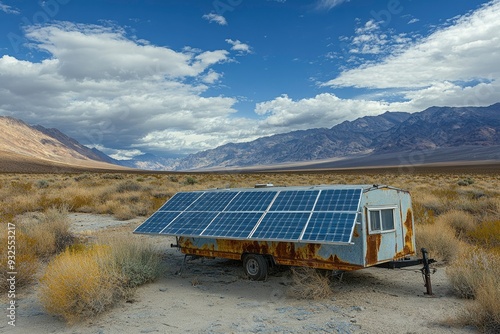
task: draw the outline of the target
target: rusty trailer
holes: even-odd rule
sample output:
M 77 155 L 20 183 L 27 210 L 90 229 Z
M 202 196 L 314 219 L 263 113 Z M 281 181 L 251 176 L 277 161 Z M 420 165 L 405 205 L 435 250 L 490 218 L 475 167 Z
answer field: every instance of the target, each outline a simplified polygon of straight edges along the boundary
M 269 265 L 303 266 L 338 271 L 347 271 L 400 261 L 416 255 L 413 216 L 410 193 L 404 190 L 384 185 L 320 185 L 322 186 L 249 188 L 239 189 L 216 189 L 177 193 L 133 232 L 140 234 L 176 236 L 177 246 L 186 255 L 242 260 L 245 273 L 252 279 L 260 280 L 266 277 Z

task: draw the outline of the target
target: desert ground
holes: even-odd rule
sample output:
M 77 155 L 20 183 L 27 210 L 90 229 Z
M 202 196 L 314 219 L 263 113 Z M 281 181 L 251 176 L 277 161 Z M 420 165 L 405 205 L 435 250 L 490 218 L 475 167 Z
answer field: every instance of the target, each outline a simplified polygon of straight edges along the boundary
M 67 216 L 70 231 L 80 242 L 89 243 L 103 236 L 120 236 L 154 245 L 161 256 L 163 270 L 156 280 L 138 287 L 132 295 L 118 301 L 101 313 L 70 323 L 49 313 L 40 301 L 40 277 L 50 275 L 46 268 L 58 255 L 41 256 L 39 268 L 32 282 L 16 290 L 17 318 L 16 327 L 9 326 L 7 316 L 0 324 L 0 333 L 306 333 L 310 332 L 341 333 L 477 333 L 478 328 L 461 320 L 465 310 L 475 306 L 475 300 L 460 298 L 446 271 L 456 262 L 460 247 L 479 245 L 487 250 L 498 246 L 498 239 L 482 240 L 483 225 L 488 228 L 498 228 L 500 200 L 498 170 L 488 165 L 482 172 L 444 167 L 438 172 L 434 169 L 403 173 L 399 170 L 297 173 L 247 173 L 169 174 L 125 173 L 4 174 L 1 178 L 0 191 L 3 220 L 16 222 L 19 226 L 55 206 L 63 206 Z M 265 281 L 251 281 L 245 275 L 240 262 L 222 259 L 189 259 L 181 270 L 185 255 L 170 246 L 176 239 L 132 234 L 135 228 L 177 191 L 218 187 L 240 187 L 269 182 L 278 185 L 292 185 L 336 183 L 369 184 L 387 184 L 409 189 L 413 195 L 417 238 L 417 248 L 424 246 L 433 250 L 430 255 L 439 261 L 431 266 L 436 270 L 431 276 L 434 296 L 427 296 L 419 266 L 400 269 L 371 268 L 345 273 L 341 279 L 330 277 L 331 295 L 317 299 L 302 299 L 292 293 L 293 275 L 290 268 L 275 268 Z M 458 226 L 450 217 L 457 214 L 470 220 L 467 226 Z M 0 298 L 1 308 L 6 311 L 9 300 L 3 292 Z M 438 246 L 426 243 L 443 233 L 447 239 L 438 239 Z M 461 234 L 456 234 L 452 228 L 460 228 Z
M 73 232 L 88 235 L 96 233 L 125 234 L 133 238 L 152 239 L 163 251 L 163 258 L 167 269 L 158 281 L 139 288 L 132 299 L 121 303 L 108 312 L 78 324 L 67 325 L 61 320 L 46 313 L 38 301 L 35 286 L 19 294 L 18 307 L 19 321 L 14 329 L 4 322 L 0 324 L 0 332 L 9 333 L 226 333 L 297 333 L 314 332 L 337 333 L 476 333 L 473 328 L 459 328 L 453 325 L 453 320 L 466 302 L 454 296 L 445 274 L 445 266 L 435 266 L 436 271 L 432 276 L 434 297 L 427 296 L 419 266 L 394 270 L 379 268 L 371 268 L 344 274 L 342 281 L 335 279 L 332 298 L 316 301 L 298 300 L 287 294 L 287 288 L 291 284 L 290 271 L 285 268 L 275 271 L 263 282 L 250 281 L 245 276 L 240 262 L 221 259 L 189 260 L 179 275 L 184 258 L 183 254 L 169 246 L 176 241 L 171 237 L 154 237 L 130 235 L 134 228 L 141 222 L 142 218 L 125 221 L 120 221 L 108 215 L 70 214 Z M 8 306 L 3 302 L 2 309 Z

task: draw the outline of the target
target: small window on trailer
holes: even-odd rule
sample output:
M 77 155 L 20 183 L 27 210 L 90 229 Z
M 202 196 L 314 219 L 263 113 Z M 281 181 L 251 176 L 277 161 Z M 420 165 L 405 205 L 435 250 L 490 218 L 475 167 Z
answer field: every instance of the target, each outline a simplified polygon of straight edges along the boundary
M 385 207 L 381 208 L 368 208 L 368 222 L 370 233 L 379 233 L 391 231 L 395 229 L 394 220 L 395 222 L 394 216 L 394 212 L 397 207 Z

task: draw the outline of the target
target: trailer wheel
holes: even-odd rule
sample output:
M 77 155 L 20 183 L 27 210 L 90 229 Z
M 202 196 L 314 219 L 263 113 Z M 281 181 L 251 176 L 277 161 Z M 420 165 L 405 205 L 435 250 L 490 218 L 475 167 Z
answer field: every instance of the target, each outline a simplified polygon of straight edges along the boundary
M 256 254 L 246 254 L 243 259 L 243 264 L 244 270 L 248 277 L 253 280 L 262 280 L 267 277 L 268 269 L 268 265 L 266 259 L 262 255 Z

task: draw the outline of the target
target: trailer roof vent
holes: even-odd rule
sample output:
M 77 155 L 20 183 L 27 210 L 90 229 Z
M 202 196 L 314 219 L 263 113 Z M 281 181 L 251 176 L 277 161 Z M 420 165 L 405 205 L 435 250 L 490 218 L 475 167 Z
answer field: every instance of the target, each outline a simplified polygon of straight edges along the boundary
M 254 188 L 266 188 L 273 187 L 275 186 L 271 183 L 266 183 L 268 184 L 255 184 Z

